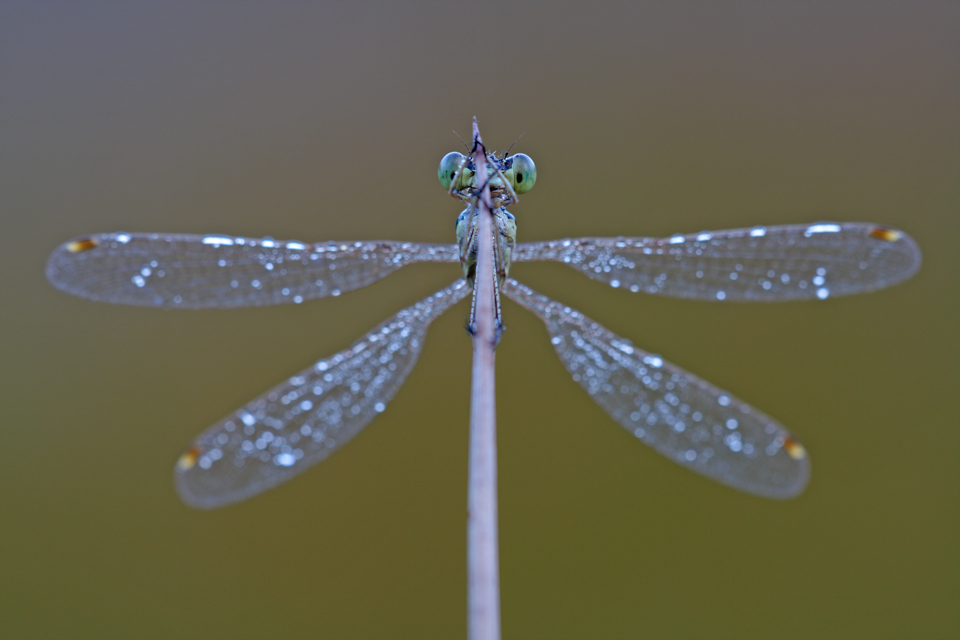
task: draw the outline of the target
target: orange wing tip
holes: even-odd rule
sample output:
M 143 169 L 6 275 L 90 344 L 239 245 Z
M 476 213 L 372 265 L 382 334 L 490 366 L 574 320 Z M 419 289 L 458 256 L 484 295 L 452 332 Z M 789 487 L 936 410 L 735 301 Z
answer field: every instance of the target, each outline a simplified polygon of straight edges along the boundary
M 806 450 L 799 441 L 790 437 L 785 437 L 784 439 L 783 448 L 792 459 L 799 460 L 806 458 L 807 454 Z
M 84 238 L 66 243 L 66 249 L 72 253 L 77 253 L 89 250 L 99 246 L 99 242 L 93 238 Z
M 900 230 L 884 227 L 877 227 L 869 232 L 870 236 L 876 239 L 889 242 L 895 242 L 902 238 L 904 234 Z
M 199 459 L 201 452 L 200 447 L 194 446 L 182 454 L 178 460 L 176 466 L 179 471 L 187 471 L 193 467 Z

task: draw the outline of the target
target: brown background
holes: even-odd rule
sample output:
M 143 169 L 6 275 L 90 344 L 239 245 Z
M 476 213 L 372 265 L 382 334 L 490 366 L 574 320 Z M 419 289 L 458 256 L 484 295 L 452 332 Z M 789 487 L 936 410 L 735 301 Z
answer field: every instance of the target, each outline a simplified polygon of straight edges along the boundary
M 455 279 L 457 267 L 414 266 L 362 291 L 297 307 L 190 313 L 107 306 L 64 296 L 44 282 L 43 262 L 58 242 L 102 230 L 214 232 L 303 240 L 398 239 L 451 242 L 458 207 L 436 184 L 436 164 L 478 116 L 488 145 L 501 150 L 526 131 L 518 147 L 538 162 L 539 185 L 515 209 L 523 241 L 582 235 L 647 235 L 828 219 L 882 222 L 905 229 L 921 243 L 925 263 L 913 281 L 881 293 L 817 304 L 725 305 L 653 298 L 609 289 L 558 265 L 518 265 L 513 275 L 779 418 L 802 438 L 814 459 L 811 485 L 800 499 L 779 503 L 746 496 L 693 475 L 646 449 L 604 415 L 564 373 L 538 320 L 507 302 L 507 330 L 498 357 L 503 615 L 504 638 L 829 637 L 947 637 L 960 628 L 960 494 L 958 410 L 958 247 L 960 243 L 960 10 L 957 3 L 831 3 L 617 4 L 358 3 L 352 8 L 237 3 L 151 6 L 91 3 L 5 3 L 0 9 L 0 416 L 0 634 L 5 637 L 188 638 L 456 638 L 465 635 L 465 501 L 469 347 L 461 305 L 434 324 L 418 367 L 389 409 L 347 448 L 296 481 L 235 507 L 204 513 L 183 506 L 172 489 L 172 467 L 182 447 L 206 426 L 321 356 L 340 350 L 388 315 Z

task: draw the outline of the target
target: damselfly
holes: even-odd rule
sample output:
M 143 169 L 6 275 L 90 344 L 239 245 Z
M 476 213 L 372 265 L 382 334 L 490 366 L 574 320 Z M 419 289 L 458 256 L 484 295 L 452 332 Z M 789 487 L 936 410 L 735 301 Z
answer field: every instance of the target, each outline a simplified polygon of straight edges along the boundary
M 536 169 L 528 156 L 487 154 L 489 183 L 494 193 L 495 262 L 500 290 L 543 320 L 559 357 L 575 381 L 618 423 L 646 444 L 677 463 L 738 490 L 773 498 L 790 498 L 803 490 L 809 475 L 809 459 L 800 441 L 773 419 L 722 390 L 640 348 L 577 311 L 537 293 L 508 277 L 511 262 L 549 260 L 564 263 L 599 281 L 627 291 L 713 301 L 766 301 L 819 300 L 884 288 L 911 277 L 919 267 L 922 256 L 914 240 L 902 231 L 874 224 L 825 222 L 695 233 L 664 238 L 578 238 L 516 244 L 516 219 L 505 208 L 536 182 Z M 408 264 L 420 262 L 461 262 L 464 275 L 449 286 L 397 313 L 341 352 L 321 360 L 253 400 L 202 433 L 178 460 L 174 474 L 181 498 L 193 507 L 212 508 L 243 500 L 278 485 L 327 458 L 384 410 L 416 363 L 430 322 L 471 292 L 476 248 L 476 176 L 471 161 L 457 152 L 443 158 L 438 173 L 442 185 L 468 205 L 457 220 L 458 245 L 379 241 L 309 243 L 217 235 L 188 235 L 120 232 L 86 236 L 64 243 L 51 254 L 46 269 L 48 279 L 61 290 L 90 299 L 120 304 L 176 308 L 226 308 L 302 302 L 363 288 Z

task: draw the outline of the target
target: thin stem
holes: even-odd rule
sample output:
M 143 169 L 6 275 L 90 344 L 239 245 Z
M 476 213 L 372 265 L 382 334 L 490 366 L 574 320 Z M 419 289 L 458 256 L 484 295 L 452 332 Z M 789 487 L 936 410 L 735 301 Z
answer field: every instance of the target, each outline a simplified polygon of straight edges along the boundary
M 474 118 L 474 160 L 478 182 L 483 188 L 477 202 L 479 210 L 479 235 L 475 282 L 476 292 L 476 329 L 473 341 L 468 500 L 468 640 L 500 640 L 499 557 L 498 540 L 497 473 L 494 352 L 495 338 L 493 239 L 493 226 L 486 166 L 486 153 Z

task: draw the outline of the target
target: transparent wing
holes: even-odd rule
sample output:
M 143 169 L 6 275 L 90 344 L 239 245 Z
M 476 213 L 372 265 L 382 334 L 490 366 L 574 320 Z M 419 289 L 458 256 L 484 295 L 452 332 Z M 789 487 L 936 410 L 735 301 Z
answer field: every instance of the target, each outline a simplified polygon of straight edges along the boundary
M 867 223 L 819 223 L 810 225 L 792 225 L 718 231 L 661 238 L 583 238 L 517 244 L 512 260 L 554 260 L 566 263 L 593 278 L 618 288 L 684 298 L 737 301 L 770 301 L 820 299 L 869 291 L 891 286 L 912 276 L 920 266 L 921 254 L 916 242 L 902 231 Z
M 643 351 L 580 313 L 535 292 L 511 278 L 503 289 L 509 297 L 532 311 L 544 321 L 560 359 L 572 376 L 610 416 L 642 441 L 673 461 L 712 479 L 745 492 L 776 499 L 790 498 L 803 491 L 809 476 L 809 460 L 801 443 L 777 422 L 726 392 L 663 360 L 658 356 Z
M 426 261 L 455 262 L 460 260 L 456 246 L 388 241 L 304 243 L 214 235 L 143 234 L 118 232 L 77 238 L 58 247 L 48 259 L 46 273 L 50 282 L 63 291 L 97 301 L 143 306 L 191 308 L 224 308 L 300 302 L 348 291 L 367 286 L 407 264 Z
M 467 295 L 469 288 L 463 279 L 398 313 L 364 336 L 347 350 L 320 361 L 252 401 L 201 434 L 181 457 L 175 468 L 176 487 L 184 502 L 198 508 L 215 508 L 246 499 L 282 483 L 323 460 L 353 437 L 382 411 L 397 392 L 417 360 L 429 324 L 444 311 Z

